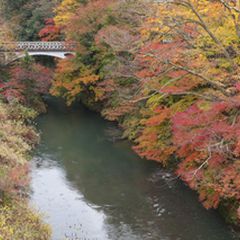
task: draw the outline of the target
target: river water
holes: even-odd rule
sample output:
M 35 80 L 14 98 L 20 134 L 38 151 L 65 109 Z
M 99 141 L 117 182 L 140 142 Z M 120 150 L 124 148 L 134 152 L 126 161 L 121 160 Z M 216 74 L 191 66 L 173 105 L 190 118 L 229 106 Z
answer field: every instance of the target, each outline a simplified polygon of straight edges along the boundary
M 54 100 L 50 100 L 48 114 L 40 116 L 37 122 L 38 128 L 42 133 L 41 143 L 36 152 L 33 160 L 31 190 L 31 204 L 43 214 L 46 222 L 51 225 L 53 232 L 53 240 L 71 239 L 92 240 L 182 240 L 233 240 L 231 232 L 223 220 L 216 212 L 205 210 L 198 201 L 196 194 L 189 189 L 164 170 L 156 163 L 140 159 L 131 149 L 130 144 L 126 141 L 113 141 L 112 133 L 115 125 L 104 120 L 98 115 L 79 106 L 74 108 L 68 109 L 62 104 Z

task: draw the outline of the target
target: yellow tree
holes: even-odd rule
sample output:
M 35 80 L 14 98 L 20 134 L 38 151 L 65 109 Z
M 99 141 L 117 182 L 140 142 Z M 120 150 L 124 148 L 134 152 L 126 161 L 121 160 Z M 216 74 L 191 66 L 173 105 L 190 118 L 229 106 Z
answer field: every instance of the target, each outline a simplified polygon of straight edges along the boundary
M 60 4 L 56 9 L 55 11 L 56 13 L 55 21 L 57 25 L 62 26 L 60 25 L 65 25 L 74 15 L 76 11 L 76 9 L 80 6 L 80 2 L 77 0 L 63 0 Z

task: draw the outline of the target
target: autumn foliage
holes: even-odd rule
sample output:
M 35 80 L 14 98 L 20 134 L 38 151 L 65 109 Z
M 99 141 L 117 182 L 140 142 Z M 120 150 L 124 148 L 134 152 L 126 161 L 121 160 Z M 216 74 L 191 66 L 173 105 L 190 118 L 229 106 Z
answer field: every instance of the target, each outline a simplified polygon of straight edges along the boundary
M 56 26 L 54 19 L 50 18 L 45 20 L 45 27 L 40 30 L 39 35 L 40 39 L 43 41 L 54 41 L 61 40 L 61 26 Z
M 17 100 L 19 103 L 40 109 L 38 108 L 41 104 L 41 95 L 47 94 L 51 85 L 52 75 L 53 77 L 53 71 L 48 68 L 30 61 L 24 62 L 26 59 L 21 63 L 11 67 L 8 71 L 9 72 L 8 77 L 4 77 L 0 78 L 0 88 L 1 98 L 9 102 Z
M 159 162 L 166 166 L 174 162 L 177 176 L 183 180 L 193 189 L 198 191 L 200 200 L 206 208 L 216 208 L 222 206 L 229 210 L 229 219 L 234 223 L 240 222 L 240 159 L 240 140 L 239 135 L 240 131 L 239 100 L 240 96 L 239 71 L 240 56 L 239 51 L 240 23 L 240 10 L 238 1 L 179 0 L 154 2 L 144 1 L 126 1 L 92 0 L 82 3 L 76 0 L 63 0 L 56 12 L 55 22 L 57 26 L 61 26 L 67 40 L 77 42 L 77 52 L 76 57 L 59 62 L 55 79 L 51 92 L 55 95 L 62 96 L 67 100 L 69 104 L 78 99 L 91 106 L 98 106 L 103 116 L 111 120 L 118 121 L 124 130 L 124 136 L 130 139 L 135 143 L 134 150 L 142 157 Z M 64 6 L 67 12 L 63 11 Z
M 0 131 L 1 135 L 0 154 L 0 171 L 1 175 L 0 180 L 0 239 L 14 239 L 18 240 L 23 239 L 50 239 L 50 230 L 47 225 L 43 223 L 38 215 L 27 206 L 26 195 L 30 180 L 29 175 L 30 166 L 28 160 L 30 157 L 30 152 L 39 141 L 39 137 L 34 128 L 28 125 L 31 120 L 36 117 L 36 112 L 19 104 L 20 103 L 12 102 L 7 104 L 0 101 Z

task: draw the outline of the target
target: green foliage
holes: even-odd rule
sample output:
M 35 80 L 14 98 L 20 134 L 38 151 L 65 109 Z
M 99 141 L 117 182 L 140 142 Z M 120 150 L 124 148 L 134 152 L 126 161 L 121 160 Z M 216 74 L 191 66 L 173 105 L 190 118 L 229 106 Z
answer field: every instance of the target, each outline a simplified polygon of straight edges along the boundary
M 1 15 L 5 17 L 5 19 L 12 23 L 12 27 L 16 38 L 23 41 L 31 41 L 38 40 L 39 38 L 38 34 L 40 30 L 44 27 L 45 21 L 47 19 L 53 17 L 53 9 L 59 1 L 57 0 L 52 1 L 44 0 L 39 1 L 29 0 L 22 0 L 18 1 L 12 0 L 4 0 L 3 3 L 2 9 L 0 9 Z

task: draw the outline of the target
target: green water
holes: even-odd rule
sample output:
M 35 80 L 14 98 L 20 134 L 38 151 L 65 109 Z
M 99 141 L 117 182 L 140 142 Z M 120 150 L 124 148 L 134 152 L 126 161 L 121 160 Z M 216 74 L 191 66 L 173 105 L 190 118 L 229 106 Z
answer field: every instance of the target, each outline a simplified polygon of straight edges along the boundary
M 50 100 L 48 114 L 41 116 L 37 122 L 38 129 L 42 132 L 42 139 L 34 158 L 32 170 L 32 187 L 31 204 L 45 214 L 45 221 L 51 225 L 53 230 L 53 240 L 71 239 L 92 240 L 133 240 L 137 239 L 146 240 L 150 239 L 157 240 L 232 240 L 233 236 L 221 217 L 216 212 L 205 210 L 199 203 L 195 194 L 165 171 L 156 163 L 143 160 L 135 155 L 127 141 L 112 141 L 112 132 L 114 125 L 104 120 L 96 114 L 78 106 L 69 110 L 58 102 Z

